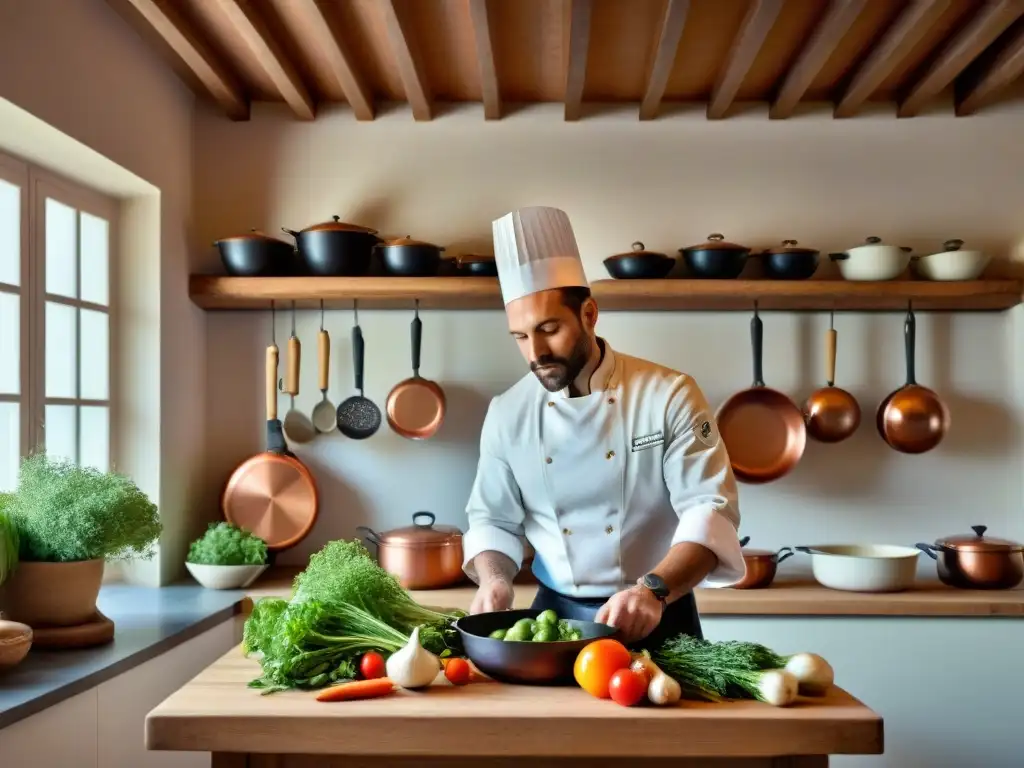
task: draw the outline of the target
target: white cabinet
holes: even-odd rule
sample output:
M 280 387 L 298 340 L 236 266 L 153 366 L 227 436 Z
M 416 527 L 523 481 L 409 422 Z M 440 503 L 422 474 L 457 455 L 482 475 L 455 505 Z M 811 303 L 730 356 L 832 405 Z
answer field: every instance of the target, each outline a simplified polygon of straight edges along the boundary
M 242 620 L 237 616 L 120 675 L 0 731 L 0 765 L 4 768 L 196 768 L 209 768 L 211 761 L 208 753 L 168 752 L 147 751 L 144 742 L 145 717 L 159 703 L 241 641 Z

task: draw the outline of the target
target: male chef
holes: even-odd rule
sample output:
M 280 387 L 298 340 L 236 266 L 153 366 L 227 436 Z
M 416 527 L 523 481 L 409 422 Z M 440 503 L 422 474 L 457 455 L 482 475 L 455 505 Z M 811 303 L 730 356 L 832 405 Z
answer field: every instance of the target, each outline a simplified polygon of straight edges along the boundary
M 737 534 L 739 519 L 736 484 L 725 447 L 703 393 L 690 376 L 613 349 L 595 330 L 599 308 L 590 293 L 571 224 L 565 212 L 548 206 L 518 209 L 493 222 L 495 258 L 510 332 L 531 371 L 489 404 L 482 429 L 479 464 L 467 507 L 468 529 L 464 537 L 465 571 L 478 585 L 471 613 L 509 610 L 513 600 L 512 581 L 523 563 L 523 535 L 535 551 L 532 569 L 540 586 L 533 608 L 554 610 L 560 617 L 599 621 L 617 627 L 628 642 L 652 642 L 681 633 L 703 636 L 692 590 L 696 586 L 729 586 L 746 573 Z

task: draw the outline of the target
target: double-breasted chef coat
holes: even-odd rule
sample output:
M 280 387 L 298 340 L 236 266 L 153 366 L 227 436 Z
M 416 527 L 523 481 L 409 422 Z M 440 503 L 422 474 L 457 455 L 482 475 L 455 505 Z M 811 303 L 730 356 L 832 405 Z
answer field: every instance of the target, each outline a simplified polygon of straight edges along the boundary
M 575 600 L 606 599 L 651 571 L 677 542 L 697 542 L 718 555 L 718 565 L 701 583 L 705 586 L 726 586 L 736 583 L 746 573 L 737 534 L 740 517 L 736 484 L 725 448 L 704 395 L 692 377 L 648 361 L 615 352 L 606 340 L 598 339 L 604 351 L 587 395 L 570 397 L 567 389 L 552 394 L 530 373 L 490 403 L 482 429 L 478 469 L 467 506 L 468 529 L 464 537 L 465 571 L 474 577 L 472 558 L 487 549 L 505 554 L 520 568 L 525 553 L 520 536 L 524 534 L 534 549 L 533 572 L 543 587 Z

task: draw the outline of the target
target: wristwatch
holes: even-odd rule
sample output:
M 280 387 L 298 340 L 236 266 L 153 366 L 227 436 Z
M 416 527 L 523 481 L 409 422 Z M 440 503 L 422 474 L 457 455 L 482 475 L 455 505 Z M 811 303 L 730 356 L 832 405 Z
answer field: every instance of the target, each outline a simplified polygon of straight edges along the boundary
M 658 600 L 664 603 L 670 595 L 671 591 L 665 581 L 659 576 L 653 573 L 649 573 L 638 579 L 637 584 L 650 590 Z

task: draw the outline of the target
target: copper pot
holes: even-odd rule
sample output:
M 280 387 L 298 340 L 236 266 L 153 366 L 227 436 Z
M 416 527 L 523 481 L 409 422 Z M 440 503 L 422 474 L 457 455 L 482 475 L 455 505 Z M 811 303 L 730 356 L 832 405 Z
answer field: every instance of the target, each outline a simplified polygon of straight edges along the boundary
M 434 589 L 452 586 L 464 581 L 462 531 L 454 526 L 435 525 L 436 517 L 432 512 L 421 511 L 412 514 L 413 525 L 380 533 L 362 525 L 356 529 L 365 535 L 366 540 L 377 547 L 378 561 L 382 568 L 396 577 L 405 589 Z
M 740 540 L 740 545 L 744 548 L 742 552 L 746 567 L 746 573 L 742 580 L 731 586 L 736 589 L 754 589 L 768 587 L 773 581 L 777 571 L 777 564 L 795 554 L 790 547 L 784 547 L 776 552 L 760 549 L 746 549 L 746 544 L 750 542 L 750 537 L 745 537 Z
M 1012 589 L 1024 581 L 1024 545 L 1010 540 L 986 537 L 987 526 L 972 526 L 975 535 L 952 536 L 937 540 L 934 544 L 917 543 L 917 547 L 936 561 L 939 579 L 949 586 L 966 589 Z

